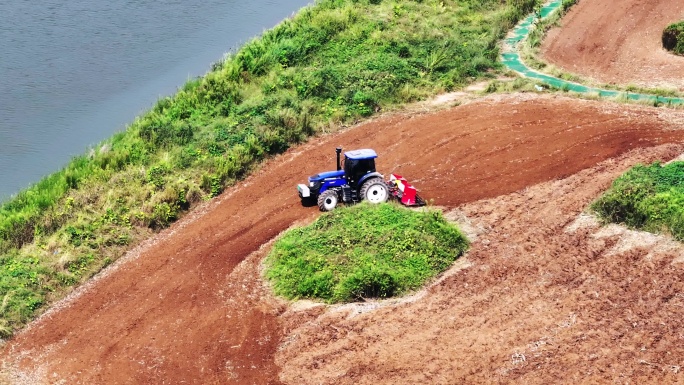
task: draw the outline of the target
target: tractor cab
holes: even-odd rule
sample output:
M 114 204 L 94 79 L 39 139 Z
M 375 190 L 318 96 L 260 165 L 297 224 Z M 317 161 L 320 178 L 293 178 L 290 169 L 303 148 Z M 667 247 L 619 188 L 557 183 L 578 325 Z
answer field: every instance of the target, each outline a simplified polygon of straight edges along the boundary
M 346 179 L 349 186 L 358 187 L 359 181 L 361 181 L 365 175 L 376 172 L 375 163 L 375 159 L 377 155 L 375 151 L 370 149 L 349 151 L 345 153 L 344 168 L 344 176 Z

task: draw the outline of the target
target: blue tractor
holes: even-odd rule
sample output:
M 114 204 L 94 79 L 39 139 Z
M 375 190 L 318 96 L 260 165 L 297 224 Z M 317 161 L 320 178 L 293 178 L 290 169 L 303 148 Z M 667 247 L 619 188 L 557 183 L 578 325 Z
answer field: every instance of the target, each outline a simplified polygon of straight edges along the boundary
M 308 178 L 309 184 L 301 184 L 297 186 L 299 195 L 304 204 L 316 202 L 321 211 L 332 211 L 340 201 L 346 203 L 352 203 L 365 200 L 371 203 L 379 203 L 386 202 L 390 196 L 390 188 L 384 179 L 383 175 L 376 171 L 375 165 L 376 151 L 369 149 L 364 149 L 345 152 L 344 166 L 341 166 L 340 157 L 342 150 L 339 146 L 336 150 L 337 158 L 337 170 L 319 173 Z

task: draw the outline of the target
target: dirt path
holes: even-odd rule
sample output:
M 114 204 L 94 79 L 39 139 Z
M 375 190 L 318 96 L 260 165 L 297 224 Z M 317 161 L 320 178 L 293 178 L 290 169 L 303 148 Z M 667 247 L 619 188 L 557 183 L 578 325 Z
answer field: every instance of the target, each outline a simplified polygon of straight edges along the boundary
M 664 29 L 671 23 L 684 20 L 684 3 L 680 0 L 621 0 L 618 5 L 614 0 L 593 0 L 578 2 L 562 20 L 562 26 L 551 30 L 541 46 L 543 59 L 567 71 L 592 78 L 601 83 L 632 84 L 648 87 L 676 88 L 684 92 L 684 57 L 672 55 L 662 48 L 661 36 Z
M 183 220 L 114 267 L 72 299 L 61 304 L 7 344 L 2 353 L 4 370 L 14 383 L 125 384 L 154 383 L 160 384 L 277 383 L 280 369 L 275 363 L 275 353 L 285 334 L 310 318 L 310 313 L 291 316 L 285 304 L 271 297 L 258 278 L 259 248 L 293 223 L 318 215 L 316 208 L 301 208 L 293 186 L 308 175 L 333 167 L 334 146 L 375 148 L 381 156 L 377 164 L 380 171 L 401 173 L 420 188 L 422 195 L 439 205 L 454 207 L 467 202 L 509 194 L 532 185 L 571 175 L 633 149 L 684 141 L 684 131 L 671 131 L 681 126 L 684 119 L 680 112 L 551 97 L 519 96 L 496 96 L 430 115 L 393 115 L 328 137 L 315 139 L 272 160 L 252 177 L 200 211 Z M 522 297 L 507 312 L 510 321 L 491 323 L 491 334 L 480 333 L 476 342 L 491 348 L 494 359 L 511 354 L 513 339 L 502 338 L 504 331 L 523 317 L 537 317 L 532 313 L 519 313 L 516 309 L 545 304 L 542 300 L 525 303 Z M 331 341 L 313 341 L 301 347 L 301 360 L 290 348 L 281 358 L 284 379 L 293 379 L 293 370 L 305 373 L 314 365 L 304 357 Z M 402 357 L 415 360 L 415 366 L 429 352 L 432 340 L 417 337 L 408 340 L 419 349 L 408 349 Z M 497 284 L 480 295 L 479 307 L 494 300 L 503 301 L 502 291 L 527 290 L 526 286 L 515 288 Z M 492 278 L 470 287 L 485 290 L 485 283 L 506 282 L 517 271 L 491 265 Z M 576 245 L 570 244 L 522 263 L 526 270 L 534 268 L 552 255 L 567 257 Z M 352 378 L 374 379 L 380 360 L 375 364 L 344 371 Z M 579 200 L 568 200 L 576 212 L 608 182 L 605 176 Z M 469 215 L 495 224 L 500 215 L 494 204 L 482 212 L 470 207 Z M 644 159 L 666 158 L 683 149 L 677 146 L 645 155 Z M 482 313 L 470 308 L 471 331 L 485 321 Z M 534 241 L 540 245 L 560 227 L 555 223 Z M 486 253 L 476 248 L 470 256 L 481 266 Z M 434 300 L 447 310 L 455 296 Z M 411 329 L 388 325 L 394 332 L 408 336 Z M 555 320 L 539 307 L 539 322 Z M 472 347 L 463 351 L 465 362 L 474 360 Z M 461 312 L 441 313 L 446 319 L 463 317 Z M 358 346 L 377 346 L 378 335 Z M 373 351 L 384 358 L 380 348 L 363 352 L 355 360 Z M 436 334 L 441 321 L 437 317 L 432 327 Z M 331 366 L 326 375 L 341 373 Z M 514 216 L 502 223 L 514 226 Z

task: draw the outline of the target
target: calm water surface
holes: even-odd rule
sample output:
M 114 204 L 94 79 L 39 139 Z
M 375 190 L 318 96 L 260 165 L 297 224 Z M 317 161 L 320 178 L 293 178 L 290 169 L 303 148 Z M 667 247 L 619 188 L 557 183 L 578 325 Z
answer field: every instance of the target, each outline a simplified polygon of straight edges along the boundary
M 65 165 L 73 156 L 85 153 L 89 147 L 121 130 L 139 114 L 150 108 L 159 97 L 171 94 L 188 79 L 203 74 L 227 52 L 276 24 L 310 2 L 310 0 L 257 0 L 247 1 L 221 0 L 56 0 L 0 0 L 0 202 Z

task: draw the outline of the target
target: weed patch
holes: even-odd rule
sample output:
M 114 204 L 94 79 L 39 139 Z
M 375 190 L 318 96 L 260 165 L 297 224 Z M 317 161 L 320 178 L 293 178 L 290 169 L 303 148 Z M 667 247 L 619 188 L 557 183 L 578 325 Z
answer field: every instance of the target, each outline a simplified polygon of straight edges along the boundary
M 658 163 L 648 166 L 640 165 L 636 166 L 614 181 L 610 189 L 590 207 L 602 218 L 608 222 L 621 223 L 634 228 L 652 232 L 669 234 L 679 241 L 684 241 L 684 162 L 674 162 L 664 166 Z
M 323 215 L 310 226 L 291 230 L 276 242 L 266 262 L 268 266 L 266 276 L 272 280 L 276 293 L 291 299 L 304 298 L 315 298 L 330 302 L 344 302 L 360 300 L 367 298 L 386 298 L 421 287 L 427 280 L 448 268 L 468 247 L 467 241 L 457 228 L 446 221 L 438 211 L 417 212 L 392 204 L 371 205 L 360 204 L 355 206 L 340 208 Z

